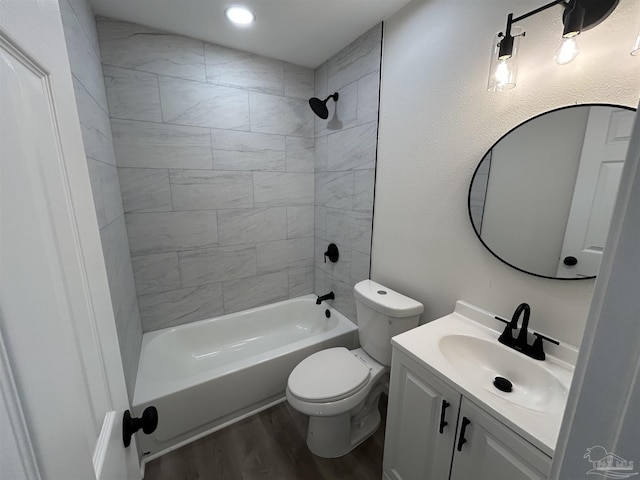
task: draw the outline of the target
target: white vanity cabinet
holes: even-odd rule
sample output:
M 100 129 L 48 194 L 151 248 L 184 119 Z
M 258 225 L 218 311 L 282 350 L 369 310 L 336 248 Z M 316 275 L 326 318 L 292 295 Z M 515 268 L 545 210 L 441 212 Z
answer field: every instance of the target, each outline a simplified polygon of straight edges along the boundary
M 394 347 L 391 374 L 384 455 L 384 480 L 391 480 L 516 480 L 547 479 L 552 459 L 463 396 L 455 389 L 398 349 Z

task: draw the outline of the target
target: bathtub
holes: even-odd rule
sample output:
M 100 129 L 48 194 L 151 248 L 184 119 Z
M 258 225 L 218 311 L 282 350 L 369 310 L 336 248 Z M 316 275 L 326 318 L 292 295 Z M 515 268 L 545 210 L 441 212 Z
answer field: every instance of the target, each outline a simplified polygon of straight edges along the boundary
M 357 347 L 357 326 L 333 308 L 328 308 L 330 316 L 326 317 L 327 304 L 315 305 L 316 295 L 309 295 L 261 307 L 144 334 L 132 408 L 134 416 L 140 416 L 146 406 L 153 405 L 158 409 L 159 420 L 157 430 L 151 435 L 138 434 L 137 440 L 143 460 L 148 461 L 172 450 L 284 400 L 287 380 L 292 369 L 304 358 L 321 349 L 337 346 Z

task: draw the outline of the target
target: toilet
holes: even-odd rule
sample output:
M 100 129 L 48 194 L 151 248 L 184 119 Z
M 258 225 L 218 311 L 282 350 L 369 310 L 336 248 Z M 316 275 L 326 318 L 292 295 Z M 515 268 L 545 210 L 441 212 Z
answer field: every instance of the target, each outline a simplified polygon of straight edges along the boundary
M 347 454 L 374 433 L 380 425 L 378 402 L 380 395 L 388 386 L 388 374 L 391 361 L 391 338 L 418 325 L 419 317 L 423 310 L 423 304 L 370 280 L 364 280 L 355 285 L 354 290 L 359 337 L 361 348 L 350 350 L 343 347 L 329 348 L 313 354 L 302 361 L 294 368 L 288 379 L 286 397 L 291 406 L 309 417 L 306 442 L 311 452 L 320 457 L 335 458 Z

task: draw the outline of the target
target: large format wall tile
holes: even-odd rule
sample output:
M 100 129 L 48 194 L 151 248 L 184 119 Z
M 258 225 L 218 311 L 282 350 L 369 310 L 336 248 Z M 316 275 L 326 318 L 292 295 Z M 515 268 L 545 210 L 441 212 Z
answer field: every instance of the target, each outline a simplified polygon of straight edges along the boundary
M 190 38 L 171 34 L 140 25 L 103 18 L 98 18 L 98 31 L 102 56 L 102 60 L 104 64 L 195 80 L 204 82 L 206 80 L 203 49 L 203 42 Z
M 119 186 L 117 168 L 113 166 L 87 158 L 88 167 L 95 207 L 97 215 L 99 228 L 104 227 L 123 215 L 123 205 Z
M 209 129 L 196 127 L 168 125 L 146 122 L 113 119 L 111 123 L 117 162 L 119 167 L 158 168 L 212 168 L 211 142 Z
M 174 210 L 187 210 L 245 208 L 253 206 L 252 191 L 252 174 L 247 172 L 208 171 L 204 170 L 172 170 L 170 176 L 173 204 Z
M 329 100 L 327 104 L 329 115 L 327 120 L 323 120 L 316 116 L 315 129 L 315 133 L 316 137 L 325 135 L 350 128 L 356 125 L 357 121 L 357 106 L 358 94 L 357 83 L 355 81 L 339 89 L 339 94 L 338 101 Z M 334 94 L 333 90 L 330 94 Z
M 271 208 L 241 209 L 218 210 L 218 232 L 220 245 L 230 245 L 247 244 L 287 238 L 287 209 L 283 207 L 275 207 Z
M 218 241 L 216 218 L 216 211 L 187 211 L 183 212 L 141 213 L 126 214 L 127 227 L 132 255 L 138 255 L 204 248 L 217 245 Z
M 299 137 L 286 137 L 286 170 L 289 172 L 314 172 L 315 150 L 315 140 L 311 138 Z
M 288 271 L 288 278 L 289 298 L 293 298 L 313 293 L 314 291 L 314 266 L 304 267 L 296 269 L 292 269 Z
M 315 208 L 312 206 L 300 206 L 296 207 L 287 207 L 287 238 L 312 237 L 314 236 L 314 212 Z
M 284 94 L 289 97 L 308 99 L 314 96 L 314 72 L 311 68 L 304 67 L 289 63 L 285 63 L 284 65 L 285 87 Z
M 118 168 L 118 172 L 124 209 L 125 213 L 168 211 L 172 211 L 172 204 L 169 177 L 169 171 L 165 169 L 123 168 Z
M 183 286 L 195 286 L 205 284 L 237 279 L 256 275 L 256 248 L 252 246 L 244 246 L 229 246 L 212 248 L 179 253 L 180 272 Z
M 206 66 L 207 82 L 278 95 L 283 95 L 285 91 L 285 74 L 283 62 L 249 53 L 211 44 L 206 44 L 204 49 Z
M 377 122 L 378 115 L 380 72 L 376 71 L 358 80 L 357 85 L 358 89 L 357 104 L 357 124 L 360 125 L 371 122 Z
M 213 164 L 215 170 L 247 170 L 270 171 L 284 171 L 286 167 L 285 146 L 285 137 L 280 135 L 223 130 L 219 129 L 211 129 L 211 138 L 213 153 Z
M 243 130 L 249 130 L 249 93 L 239 89 L 168 77 L 160 77 L 159 82 L 163 116 L 163 121 L 167 123 L 216 128 Z
M 103 68 L 109 111 L 112 118 L 161 122 L 162 116 L 157 75 L 144 72 L 105 65 Z
M 336 171 L 360 169 L 371 169 L 375 168 L 377 141 L 377 127 L 376 122 L 375 122 L 340 131 L 332 134 L 328 136 L 328 152 L 327 169 L 331 171 Z
M 260 243 L 256 245 L 258 273 L 268 273 L 282 270 L 286 268 L 296 268 L 313 265 L 314 245 L 314 240 L 312 236 L 305 238 L 300 238 Z
M 307 137 L 313 137 L 314 115 L 309 106 L 307 100 L 270 95 L 250 92 L 251 131 L 284 135 Z
M 139 296 L 140 315 L 145 332 L 218 316 L 224 313 L 222 290 L 222 285 L 219 283 L 204 285 L 198 287 L 186 288 L 155 294 Z
M 287 272 L 283 271 L 270 274 L 255 276 L 237 280 L 223 282 L 223 292 L 225 313 L 231 313 L 287 299 L 289 290 Z
M 314 201 L 314 174 L 308 173 L 282 173 L 256 172 L 253 174 L 254 188 L 254 202 L 256 207 L 267 206 L 281 206 L 312 205 Z
M 347 209 L 353 209 L 354 193 L 354 179 L 353 172 L 341 172 L 317 172 L 315 176 L 315 188 L 317 192 L 315 204 L 318 206 Z
M 132 263 L 134 274 L 137 294 L 141 295 L 162 292 L 181 288 L 181 280 L 177 253 L 176 252 L 166 253 L 138 256 L 132 258 Z

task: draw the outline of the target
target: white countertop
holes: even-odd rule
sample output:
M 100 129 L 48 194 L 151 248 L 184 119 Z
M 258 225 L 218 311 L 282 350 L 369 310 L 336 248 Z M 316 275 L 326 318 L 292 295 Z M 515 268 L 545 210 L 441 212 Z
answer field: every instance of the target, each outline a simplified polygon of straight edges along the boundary
M 499 343 L 498 338 L 505 325 L 494 319 L 494 314 L 462 301 L 458 301 L 454 313 L 408 331 L 393 338 L 391 344 L 427 368 L 484 410 L 551 457 L 553 456 L 577 357 L 577 348 L 563 344 L 558 346 L 545 342 L 546 361 L 532 359 Z M 439 348 L 441 339 L 453 335 L 472 336 L 488 341 L 492 349 L 494 341 L 496 349 L 506 349 L 519 356 L 518 363 L 533 362 L 527 365 L 538 372 L 554 376 L 553 401 L 546 405 L 549 391 L 534 392 L 535 407 L 530 408 L 518 403 L 517 394 L 498 391 L 486 377 L 498 376 L 513 377 L 513 365 L 504 365 L 504 369 L 494 361 L 492 366 L 478 365 L 478 371 L 464 371 L 449 361 Z M 510 378 L 514 384 L 514 392 L 518 393 L 519 384 Z M 509 352 L 495 352 L 509 359 Z

